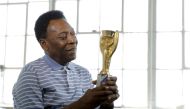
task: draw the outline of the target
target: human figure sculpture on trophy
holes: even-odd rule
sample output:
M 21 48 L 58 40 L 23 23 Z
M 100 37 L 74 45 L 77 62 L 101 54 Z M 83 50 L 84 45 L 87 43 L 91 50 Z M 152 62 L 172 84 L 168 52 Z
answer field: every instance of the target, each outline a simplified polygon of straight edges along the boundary
M 100 48 L 102 55 L 103 61 L 102 65 L 102 69 L 98 75 L 97 82 L 96 86 L 97 85 L 98 86 L 102 84 L 106 79 L 109 75 L 110 77 L 109 68 L 111 60 L 111 58 L 117 47 L 118 43 L 119 36 L 119 32 L 118 31 L 114 32 L 116 31 L 106 30 L 102 30 L 100 38 Z

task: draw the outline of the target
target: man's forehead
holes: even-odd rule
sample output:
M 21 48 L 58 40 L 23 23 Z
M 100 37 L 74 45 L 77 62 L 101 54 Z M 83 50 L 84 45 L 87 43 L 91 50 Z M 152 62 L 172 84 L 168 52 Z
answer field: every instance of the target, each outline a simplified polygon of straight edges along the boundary
M 53 31 L 66 30 L 70 30 L 72 27 L 63 19 L 59 19 L 55 20 L 51 20 L 49 23 L 48 28 L 49 31 Z

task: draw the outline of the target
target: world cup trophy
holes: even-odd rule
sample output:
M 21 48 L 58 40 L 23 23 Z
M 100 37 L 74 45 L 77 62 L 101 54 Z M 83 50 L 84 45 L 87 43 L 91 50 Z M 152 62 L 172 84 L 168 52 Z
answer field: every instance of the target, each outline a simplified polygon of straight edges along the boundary
M 98 75 L 97 80 L 96 86 L 100 86 L 103 82 L 105 82 L 108 77 L 111 76 L 109 70 L 111 59 L 111 58 L 117 47 L 118 43 L 119 36 L 119 32 L 117 31 L 107 30 L 103 30 L 101 31 L 100 40 L 100 48 L 102 56 L 103 61 L 102 65 L 102 69 Z

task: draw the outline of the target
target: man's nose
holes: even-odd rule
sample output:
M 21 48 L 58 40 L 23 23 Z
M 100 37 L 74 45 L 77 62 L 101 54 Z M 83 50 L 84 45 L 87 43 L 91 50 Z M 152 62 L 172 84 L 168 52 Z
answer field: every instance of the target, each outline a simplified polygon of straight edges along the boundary
M 77 43 L 77 40 L 76 35 L 70 32 L 68 34 L 68 42 L 73 43 Z

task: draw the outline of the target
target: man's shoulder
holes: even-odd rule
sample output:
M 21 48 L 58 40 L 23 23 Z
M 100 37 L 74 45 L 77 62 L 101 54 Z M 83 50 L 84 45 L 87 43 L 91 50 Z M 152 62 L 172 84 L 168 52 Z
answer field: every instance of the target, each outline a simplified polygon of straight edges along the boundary
M 78 64 L 71 62 L 69 64 L 69 68 L 70 68 L 78 70 L 83 70 L 88 71 L 87 68 L 84 67 Z
M 32 71 L 37 70 L 42 70 L 48 67 L 48 65 L 44 59 L 43 58 L 39 58 L 26 64 L 23 69 L 26 70 Z
M 83 75 L 89 74 L 89 70 L 86 68 L 78 64 L 71 62 L 69 64 L 69 68 L 70 68 L 76 72 L 80 74 L 85 74 Z

